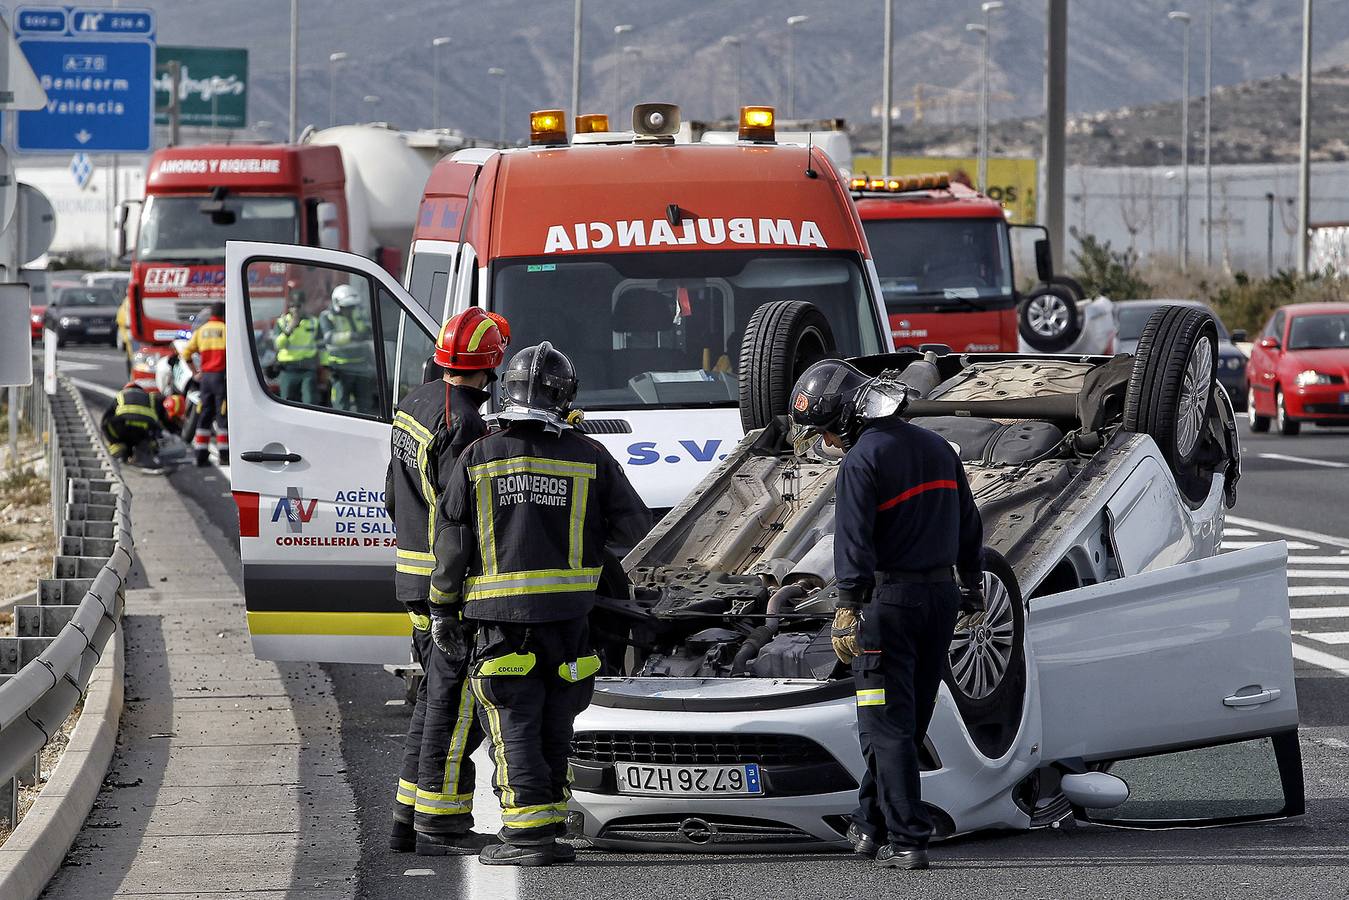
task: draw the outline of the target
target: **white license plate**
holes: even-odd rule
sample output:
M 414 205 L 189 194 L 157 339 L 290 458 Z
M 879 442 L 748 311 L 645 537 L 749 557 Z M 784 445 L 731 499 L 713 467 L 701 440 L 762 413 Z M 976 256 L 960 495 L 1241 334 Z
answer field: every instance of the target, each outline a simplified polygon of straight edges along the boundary
M 1340 394 L 1340 405 L 1349 405 L 1349 392 L 1345 392 Z
M 629 762 L 615 762 L 615 771 L 619 794 L 679 796 L 746 796 L 761 795 L 763 791 L 758 764 L 698 766 L 654 765 Z
M 89 334 L 111 334 L 111 326 L 93 325 L 86 329 Z

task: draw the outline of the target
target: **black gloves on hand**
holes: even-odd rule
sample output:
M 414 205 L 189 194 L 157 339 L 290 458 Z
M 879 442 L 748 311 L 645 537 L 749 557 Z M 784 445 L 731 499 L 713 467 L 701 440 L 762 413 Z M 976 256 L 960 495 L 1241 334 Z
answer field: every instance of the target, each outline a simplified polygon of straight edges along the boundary
M 467 659 L 467 649 L 463 624 L 456 618 L 448 616 L 432 616 L 431 634 L 434 644 L 445 654 L 452 666 L 461 666 Z

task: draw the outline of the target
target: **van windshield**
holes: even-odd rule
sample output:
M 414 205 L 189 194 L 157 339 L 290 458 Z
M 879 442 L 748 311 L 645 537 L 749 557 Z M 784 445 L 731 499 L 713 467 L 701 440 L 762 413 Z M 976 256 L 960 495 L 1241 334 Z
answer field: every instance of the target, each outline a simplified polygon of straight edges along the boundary
M 227 196 L 223 201 L 223 212 L 215 215 L 200 210 L 209 197 L 199 196 L 148 196 L 141 215 L 136 253 L 137 261 L 172 261 L 184 263 L 223 263 L 226 240 L 241 240 L 292 243 L 299 242 L 297 202 L 289 197 Z
M 887 309 L 891 312 L 960 308 L 1000 308 L 1014 302 L 1009 245 L 1005 223 L 991 219 L 955 218 L 948 219 L 864 220 L 863 225 L 880 281 Z
M 587 410 L 734 406 L 738 400 L 738 357 L 745 326 L 756 308 L 771 300 L 804 300 L 817 305 L 831 325 L 840 356 L 879 353 L 881 338 L 859 257 L 845 253 L 684 252 L 499 259 L 493 266 L 492 308 L 508 319 L 515 349 L 548 340 L 574 360 L 581 383 L 576 405 Z

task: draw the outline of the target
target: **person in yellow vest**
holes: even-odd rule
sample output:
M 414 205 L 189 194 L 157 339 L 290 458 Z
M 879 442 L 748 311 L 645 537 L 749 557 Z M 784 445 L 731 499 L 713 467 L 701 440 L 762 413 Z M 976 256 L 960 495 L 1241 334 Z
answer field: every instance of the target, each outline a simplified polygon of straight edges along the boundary
M 281 399 L 311 406 L 319 405 L 318 377 L 319 331 L 317 318 L 304 313 L 305 294 L 300 289 L 290 294 L 287 311 L 274 322 L 272 335 L 279 371 L 279 389 Z
M 165 415 L 157 393 L 147 392 L 133 381 L 128 383 L 115 396 L 113 403 L 104 412 L 100 424 L 109 452 L 119 461 L 130 461 L 135 450 L 147 444 L 153 444 L 160 434 Z

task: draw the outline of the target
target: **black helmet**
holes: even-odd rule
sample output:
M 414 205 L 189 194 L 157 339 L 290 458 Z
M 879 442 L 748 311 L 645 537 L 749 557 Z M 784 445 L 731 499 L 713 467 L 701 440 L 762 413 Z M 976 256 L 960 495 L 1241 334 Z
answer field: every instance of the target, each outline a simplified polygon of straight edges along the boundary
M 859 388 L 869 380 L 865 374 L 847 362 L 837 359 L 826 359 L 813 364 L 801 375 L 793 389 L 791 414 L 794 424 L 815 434 L 827 431 L 842 435 L 852 398 Z
M 579 384 L 572 361 L 564 354 L 553 348 L 550 342 L 545 341 L 537 345 L 525 348 L 513 356 L 502 379 L 502 386 L 506 405 L 541 411 L 562 419 L 575 397 Z

